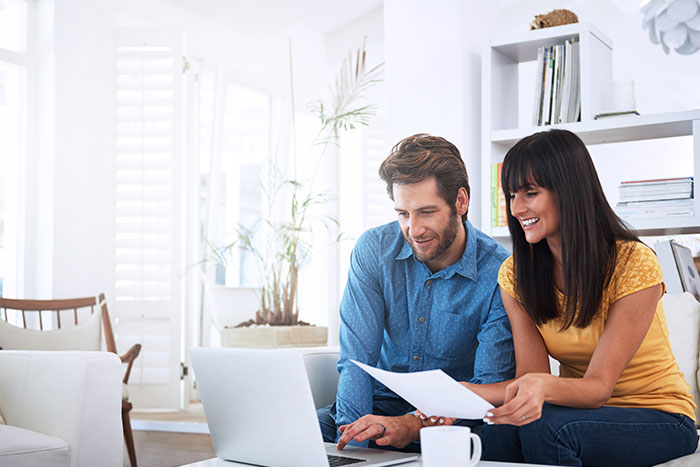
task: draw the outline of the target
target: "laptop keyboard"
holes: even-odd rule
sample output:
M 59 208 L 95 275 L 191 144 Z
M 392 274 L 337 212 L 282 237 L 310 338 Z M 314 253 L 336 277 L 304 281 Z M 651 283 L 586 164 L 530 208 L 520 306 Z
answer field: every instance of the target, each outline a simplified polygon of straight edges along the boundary
M 365 459 L 354 458 L 350 457 L 331 455 L 329 454 L 327 455 L 330 467 L 334 467 L 347 465 L 361 462 L 365 462 Z

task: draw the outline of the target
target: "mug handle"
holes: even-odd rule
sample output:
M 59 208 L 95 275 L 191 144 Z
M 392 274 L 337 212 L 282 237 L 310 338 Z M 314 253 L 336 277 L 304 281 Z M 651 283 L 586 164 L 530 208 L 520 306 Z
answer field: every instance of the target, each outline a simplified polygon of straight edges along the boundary
M 480 461 L 482 448 L 480 437 L 476 434 L 470 432 L 470 437 L 472 441 L 473 445 L 473 449 L 471 457 L 469 461 L 468 467 L 474 467 Z

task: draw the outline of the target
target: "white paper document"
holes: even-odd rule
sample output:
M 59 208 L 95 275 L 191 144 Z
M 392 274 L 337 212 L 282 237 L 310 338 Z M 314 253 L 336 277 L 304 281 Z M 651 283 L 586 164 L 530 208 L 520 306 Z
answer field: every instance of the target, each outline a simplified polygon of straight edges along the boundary
M 356 361 L 350 360 L 355 364 L 389 388 L 427 416 L 436 416 L 467 419 L 481 419 L 494 406 L 478 395 L 456 381 L 440 369 L 427 371 L 404 373 L 397 373 L 379 369 Z

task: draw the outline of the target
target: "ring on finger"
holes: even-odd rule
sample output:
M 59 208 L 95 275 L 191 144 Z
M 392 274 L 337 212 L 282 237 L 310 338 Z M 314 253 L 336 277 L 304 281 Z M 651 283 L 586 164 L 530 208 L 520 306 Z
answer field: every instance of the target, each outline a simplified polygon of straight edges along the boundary
M 386 431 L 386 427 L 382 424 L 378 423 L 376 423 L 382 430 L 381 435 L 380 433 L 379 438 L 383 437 Z

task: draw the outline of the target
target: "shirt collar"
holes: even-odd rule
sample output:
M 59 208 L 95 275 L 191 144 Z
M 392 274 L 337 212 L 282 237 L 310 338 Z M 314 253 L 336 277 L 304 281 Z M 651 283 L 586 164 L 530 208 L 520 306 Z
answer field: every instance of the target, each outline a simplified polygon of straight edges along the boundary
M 476 231 L 468 219 L 464 224 L 467 237 L 467 242 L 462 257 L 455 263 L 442 270 L 435 273 L 435 277 L 441 277 L 445 279 L 449 279 L 456 273 L 473 280 L 477 280 L 476 254 L 477 246 Z M 404 237 L 404 242 L 403 246 L 395 259 L 398 260 L 404 260 L 413 256 L 413 250 Z

